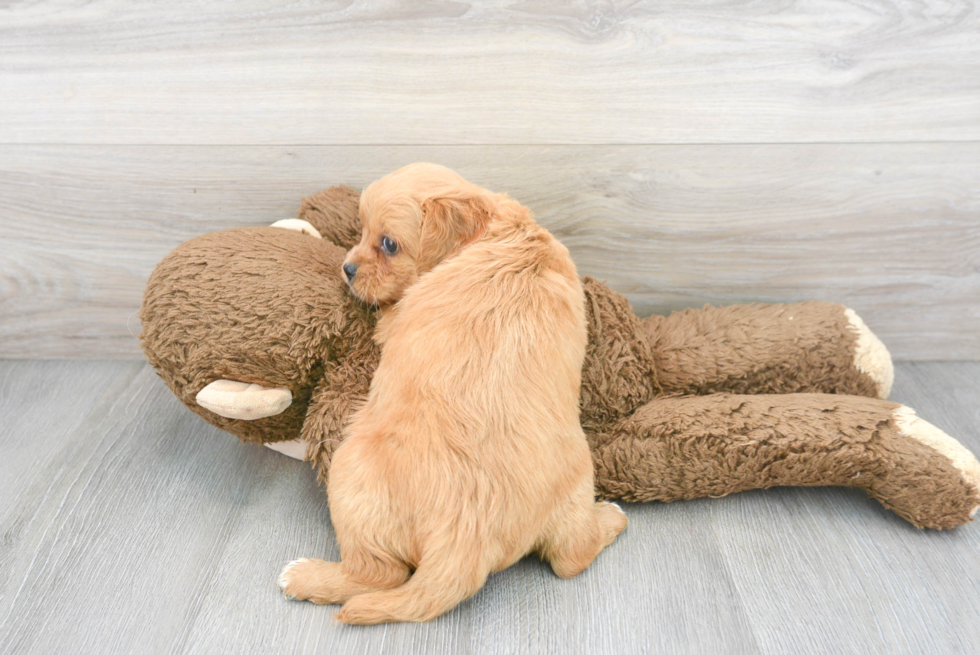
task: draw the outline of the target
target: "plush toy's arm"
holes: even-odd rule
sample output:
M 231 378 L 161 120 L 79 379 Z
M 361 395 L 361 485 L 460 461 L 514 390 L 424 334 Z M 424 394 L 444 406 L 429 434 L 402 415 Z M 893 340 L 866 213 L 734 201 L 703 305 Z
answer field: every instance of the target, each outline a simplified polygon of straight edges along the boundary
M 600 347 L 603 363 L 616 356 L 615 348 L 637 351 L 637 345 L 629 343 L 634 337 L 648 342 L 660 393 L 780 393 L 803 392 L 842 393 L 887 398 L 892 380 L 891 358 L 883 345 L 853 311 L 834 303 L 808 302 L 789 305 L 744 305 L 677 312 L 667 317 L 653 315 L 634 328 L 632 310 L 615 311 L 595 322 L 590 345 Z M 361 227 L 358 215 L 359 193 L 345 186 L 335 186 L 304 199 L 298 217 L 312 225 L 323 238 L 348 250 L 360 240 Z M 628 308 L 628 302 L 604 285 L 588 278 L 584 279 L 590 299 L 618 310 L 618 305 Z M 642 397 L 654 383 L 641 382 L 633 395 Z M 639 352 L 629 355 L 645 366 L 646 353 Z M 630 357 L 620 357 L 614 367 L 623 364 Z M 608 334 L 610 326 L 615 335 Z
M 366 365 L 354 366 L 331 362 L 325 371 L 323 379 L 314 391 L 302 430 L 302 438 L 306 446 L 306 457 L 317 470 L 318 480 L 326 487 L 330 464 L 333 454 L 342 441 L 344 429 L 353 414 L 366 398 L 370 387 L 370 378 L 374 368 Z
M 676 312 L 668 316 L 651 316 L 643 321 L 643 329 L 649 339 L 660 383 L 666 393 L 779 393 L 812 392 L 846 394 L 887 398 L 893 379 L 892 361 L 887 350 L 854 312 L 839 304 L 822 302 L 806 302 L 797 304 L 743 305 Z
M 669 501 L 707 496 L 717 497 L 744 490 L 777 486 L 841 486 L 861 488 L 904 519 L 920 527 L 948 529 L 969 521 L 980 503 L 980 464 L 966 448 L 934 426 L 916 417 L 910 408 L 883 400 L 830 394 L 746 395 L 716 394 L 707 396 L 661 398 L 649 402 L 609 433 L 590 435 L 599 497 L 639 501 Z

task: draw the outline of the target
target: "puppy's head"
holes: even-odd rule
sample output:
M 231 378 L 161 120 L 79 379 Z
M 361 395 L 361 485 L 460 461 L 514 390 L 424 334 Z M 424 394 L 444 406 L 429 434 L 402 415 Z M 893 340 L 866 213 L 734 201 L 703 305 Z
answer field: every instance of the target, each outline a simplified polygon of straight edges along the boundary
M 369 185 L 361 194 L 359 212 L 362 223 L 362 241 L 349 251 L 343 265 L 343 272 L 354 294 L 363 300 L 378 305 L 396 302 L 418 277 L 481 236 L 485 231 L 496 206 L 494 194 L 465 180 L 449 169 L 433 164 L 418 163 L 404 167 Z

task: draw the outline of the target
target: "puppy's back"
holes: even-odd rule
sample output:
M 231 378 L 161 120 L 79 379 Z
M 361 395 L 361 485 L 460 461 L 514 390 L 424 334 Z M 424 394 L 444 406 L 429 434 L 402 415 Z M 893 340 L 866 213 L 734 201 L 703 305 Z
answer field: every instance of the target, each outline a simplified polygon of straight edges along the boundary
M 483 437 L 492 434 L 497 442 L 512 440 L 510 446 L 518 451 L 540 450 L 543 456 L 568 434 L 580 434 L 577 405 L 586 340 L 583 291 L 569 252 L 544 229 L 533 224 L 467 247 L 462 252 L 421 277 L 400 301 L 396 318 L 390 326 L 369 402 L 372 415 L 387 416 L 386 425 L 413 426 L 406 433 L 428 435 L 480 450 Z M 494 443 L 491 455 L 498 455 L 497 448 L 506 444 Z

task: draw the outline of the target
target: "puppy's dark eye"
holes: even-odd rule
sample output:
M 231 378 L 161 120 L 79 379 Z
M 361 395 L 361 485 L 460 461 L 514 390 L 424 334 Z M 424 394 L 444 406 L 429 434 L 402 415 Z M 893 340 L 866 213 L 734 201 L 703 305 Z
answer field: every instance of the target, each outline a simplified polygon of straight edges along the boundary
M 396 242 L 386 236 L 382 236 L 380 244 L 383 251 L 390 255 L 395 253 L 398 247 Z

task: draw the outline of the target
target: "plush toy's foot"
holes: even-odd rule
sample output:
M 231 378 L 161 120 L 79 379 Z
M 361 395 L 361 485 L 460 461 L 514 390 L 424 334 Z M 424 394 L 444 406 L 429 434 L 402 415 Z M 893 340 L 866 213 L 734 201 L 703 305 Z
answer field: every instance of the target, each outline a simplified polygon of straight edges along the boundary
M 222 417 L 245 420 L 254 420 L 280 414 L 292 403 L 292 394 L 289 389 L 279 388 L 267 388 L 257 384 L 222 379 L 214 381 L 199 391 L 196 397 L 197 404 Z
M 958 441 L 948 435 L 943 431 L 917 416 L 913 409 L 905 406 L 901 406 L 893 412 L 893 420 L 900 434 L 911 438 L 927 446 L 947 459 L 960 474 L 964 483 L 973 490 L 972 505 L 968 512 L 970 518 L 975 517 L 980 506 L 980 464 L 973 454 Z
M 868 328 L 860 317 L 854 310 L 847 308 L 845 312 L 851 331 L 857 335 L 857 341 L 855 345 L 854 366 L 861 372 L 869 376 L 874 382 L 877 388 L 879 398 L 885 399 L 889 396 L 894 379 L 894 370 L 891 356 L 887 349 L 874 333 Z

